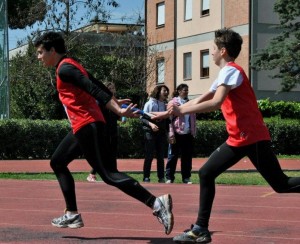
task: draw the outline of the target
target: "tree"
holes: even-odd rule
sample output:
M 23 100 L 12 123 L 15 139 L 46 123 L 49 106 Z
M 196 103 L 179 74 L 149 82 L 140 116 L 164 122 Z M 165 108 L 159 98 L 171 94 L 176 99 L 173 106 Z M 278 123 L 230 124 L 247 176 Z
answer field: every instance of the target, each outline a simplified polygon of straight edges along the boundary
M 86 21 L 96 18 L 102 21 L 109 21 L 111 12 L 110 7 L 115 8 L 119 6 L 118 2 L 114 0 L 43 0 L 46 2 L 46 6 L 47 12 L 44 20 L 36 24 L 40 27 L 36 31 L 41 31 L 45 30 L 54 29 L 57 31 L 60 31 L 67 34 L 76 29 L 82 26 L 82 24 L 86 24 Z
M 36 22 L 39 21 L 43 21 L 45 17 L 46 13 L 46 2 L 43 0 L 8 0 L 7 2 L 8 18 L 8 22 L 9 28 L 14 29 L 20 28 L 21 29 L 25 28 L 26 26 L 30 26 Z
M 81 24 L 82 19 L 93 13 L 95 17 L 101 14 L 108 20 L 110 14 L 105 9 L 105 4 L 114 7 L 118 7 L 117 1 L 109 0 L 85 0 L 81 1 L 77 0 L 15 0 L 13 1 L 8 1 L 8 13 L 9 25 L 11 29 L 20 28 L 31 27 L 35 24 L 31 35 L 26 38 L 29 45 L 28 49 L 25 55 L 21 53 L 10 60 L 10 86 L 11 118 L 18 118 L 43 119 L 60 119 L 65 118 L 65 114 L 58 100 L 57 93 L 55 88 L 54 71 L 43 67 L 38 63 L 32 43 L 38 33 L 49 30 L 61 31 L 67 34 L 67 43 L 69 43 L 68 34 L 76 27 Z M 84 15 L 77 19 L 76 12 L 80 8 L 86 10 Z
M 87 9 L 94 9 L 93 21 L 99 22 L 103 25 L 110 17 L 109 11 L 104 9 L 106 5 L 114 7 L 118 6 L 116 1 L 106 0 L 99 1 L 93 0 L 78 1 L 72 0 L 52 0 L 53 3 L 52 10 L 48 12 L 43 24 L 34 32 L 32 36 L 27 39 L 30 44 L 34 36 L 39 34 L 46 30 L 50 30 L 61 31 L 64 35 L 69 52 L 69 55 L 79 59 L 83 64 L 95 77 L 101 81 L 111 81 L 115 83 L 117 87 L 119 97 L 125 98 L 129 97 L 141 107 L 147 98 L 146 89 L 146 80 L 150 73 L 154 73 L 155 63 L 151 64 L 152 68 L 146 62 L 146 52 L 144 36 L 133 25 L 133 29 L 121 34 L 105 33 L 91 33 L 77 32 L 71 31 L 77 26 L 81 24 L 81 19 L 76 20 L 75 11 L 83 2 L 90 5 L 85 5 Z M 58 119 L 65 118 L 58 100 L 55 88 L 55 78 L 53 70 L 47 69 L 38 64 L 32 45 L 30 45 L 27 54 L 15 57 L 10 61 L 11 65 L 10 71 L 11 81 L 11 117 L 16 118 L 47 119 Z M 138 21 L 142 21 L 139 14 Z M 50 22 L 51 16 L 54 21 Z M 52 79 L 53 86 L 50 84 Z M 54 4 L 62 4 L 58 6 Z M 142 25 L 138 25 L 140 29 Z
M 294 88 L 298 84 L 300 84 L 300 24 L 299 20 L 300 12 L 300 1 L 291 1 L 277 0 L 274 6 L 274 10 L 279 16 L 280 24 L 276 28 L 282 30 L 280 34 L 272 39 L 269 44 L 265 49 L 260 51 L 252 57 L 252 68 L 259 70 L 275 70 L 276 74 L 271 77 L 274 78 L 281 78 L 282 91 L 289 91 Z
M 22 119 L 60 119 L 65 118 L 65 114 L 61 105 L 58 99 L 58 95 L 55 86 L 55 78 L 54 70 L 43 67 L 39 63 L 36 57 L 35 50 L 32 44 L 29 44 L 28 50 L 26 54 L 19 54 L 10 61 L 10 101 L 11 105 L 10 107 L 11 111 L 10 112 L 11 118 Z
M 129 33 L 123 35 L 108 33 L 99 34 L 93 33 L 72 33 L 69 37 L 68 47 L 69 55 L 79 60 L 88 70 L 92 74 L 99 80 L 103 82 L 107 81 L 111 81 L 115 83 L 118 91 L 117 97 L 130 98 L 141 107 L 147 96 L 145 89 L 146 77 L 145 78 L 144 36 L 135 36 Z M 38 63 L 35 53 L 35 50 L 31 43 L 26 54 L 14 57 L 10 62 L 11 106 L 11 118 L 18 118 L 43 119 L 61 119 L 66 117 L 57 96 L 54 70 L 45 68 Z
M 69 37 L 74 41 L 69 43 L 69 54 L 79 59 L 90 72 L 98 79 L 103 82 L 108 81 L 114 82 L 117 88 L 117 96 L 124 98 L 131 98 L 133 102 L 141 106 L 144 102 L 147 96 L 145 89 L 146 85 L 145 68 L 145 55 L 144 36 L 140 35 L 133 35 L 130 31 L 127 33 L 120 34 L 112 33 L 80 33 L 82 34 L 74 33 Z M 76 36 L 76 38 L 72 38 L 72 36 Z

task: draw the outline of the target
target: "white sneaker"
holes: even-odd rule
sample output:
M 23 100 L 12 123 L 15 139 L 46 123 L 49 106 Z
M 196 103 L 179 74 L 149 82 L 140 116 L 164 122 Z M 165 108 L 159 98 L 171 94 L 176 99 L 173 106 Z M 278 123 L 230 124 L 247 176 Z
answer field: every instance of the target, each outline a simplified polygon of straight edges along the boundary
M 63 216 L 56 218 L 53 219 L 51 223 L 53 224 L 51 225 L 61 228 L 80 228 L 84 226 L 84 224 L 83 222 L 80 214 L 76 214 L 71 216 L 69 216 L 66 214 L 63 215 Z
M 96 182 L 97 181 L 96 177 L 97 176 L 93 174 L 89 174 L 88 178 L 87 176 L 87 181 L 92 182 Z
M 157 200 L 159 205 L 157 209 L 153 211 L 153 215 L 157 217 L 159 221 L 159 222 L 163 224 L 165 229 L 165 233 L 168 235 L 170 234 L 173 228 L 174 223 L 174 219 L 172 211 L 172 200 L 171 195 L 167 194 L 157 198 L 155 199 Z
M 173 183 L 171 180 L 168 180 L 164 183 L 168 184 Z
M 188 184 L 192 184 L 192 180 L 191 182 L 190 178 L 187 178 L 183 180 L 183 183 Z

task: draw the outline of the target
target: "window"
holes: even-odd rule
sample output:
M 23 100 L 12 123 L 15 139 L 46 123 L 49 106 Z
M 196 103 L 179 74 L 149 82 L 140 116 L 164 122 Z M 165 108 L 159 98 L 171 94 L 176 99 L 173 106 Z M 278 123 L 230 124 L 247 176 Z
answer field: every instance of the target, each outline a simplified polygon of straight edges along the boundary
M 159 59 L 158 61 L 157 59 L 156 69 L 157 67 L 156 71 L 157 69 L 157 82 L 158 84 L 163 83 L 164 83 L 165 79 L 165 60 L 163 59 Z
M 200 52 L 200 78 L 209 77 L 209 51 L 207 50 L 205 50 Z
M 165 3 L 163 2 L 159 3 L 157 5 L 157 26 L 160 27 L 158 26 L 163 26 L 165 23 Z
M 191 20 L 192 18 L 192 6 L 193 0 L 185 0 L 185 9 L 184 18 L 185 22 L 187 20 Z
M 210 12 L 209 5 L 210 0 L 202 0 L 201 13 L 202 16 L 207 15 L 209 15 L 209 10 Z
M 184 53 L 183 62 L 184 62 L 183 67 L 184 68 L 183 73 L 183 78 L 184 80 L 191 79 L 192 77 L 192 53 L 190 52 L 188 53 Z

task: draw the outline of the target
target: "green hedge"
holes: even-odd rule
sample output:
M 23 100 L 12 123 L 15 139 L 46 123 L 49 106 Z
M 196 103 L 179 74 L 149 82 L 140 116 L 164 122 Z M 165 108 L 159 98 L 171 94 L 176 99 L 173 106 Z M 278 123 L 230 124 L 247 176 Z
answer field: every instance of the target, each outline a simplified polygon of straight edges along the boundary
M 268 99 L 263 99 L 256 101 L 258 102 L 258 106 L 264 118 L 278 117 L 284 119 L 299 119 L 300 117 L 300 102 L 282 101 L 271 101 Z M 218 111 L 211 112 L 209 113 L 197 114 L 197 119 L 200 120 L 208 120 L 206 119 L 213 120 L 223 120 L 223 116 L 220 110 L 216 110 Z
M 71 129 L 67 120 L 52 121 L 40 120 L 18 120 L 0 120 L 0 159 L 45 159 L 50 158 L 52 154 L 60 142 L 68 132 Z
M 57 146 L 64 136 L 71 130 L 67 120 L 57 121 L 29 120 L 15 120 L 0 120 L 0 159 L 49 159 Z M 277 154 L 292 155 L 300 155 L 300 121 L 287 119 L 272 118 L 265 120 L 271 134 L 274 150 Z M 210 121 L 205 120 L 201 121 L 197 121 L 197 138 L 195 144 L 194 157 L 205 157 L 209 156 L 211 152 L 227 139 L 227 134 L 224 121 Z M 119 158 L 144 158 L 144 138 L 141 122 L 137 119 L 129 119 L 127 123 L 120 126 L 119 154 Z

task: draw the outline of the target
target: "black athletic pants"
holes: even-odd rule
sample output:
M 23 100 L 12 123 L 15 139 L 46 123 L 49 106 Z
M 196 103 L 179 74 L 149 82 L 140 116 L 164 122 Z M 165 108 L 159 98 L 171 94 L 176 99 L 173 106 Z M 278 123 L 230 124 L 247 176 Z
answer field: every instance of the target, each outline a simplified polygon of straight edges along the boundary
M 104 139 L 104 124 L 100 122 L 96 122 L 87 125 L 80 129 L 75 135 L 71 132 L 67 134 L 65 138 L 61 142 L 52 156 L 50 164 L 57 178 L 64 196 L 66 204 L 66 209 L 70 211 L 77 211 L 77 207 L 74 180 L 71 173 L 67 167 L 69 163 L 83 153 L 90 166 L 99 174 L 104 182 L 118 188 L 125 193 L 140 201 L 151 208 L 156 198 L 151 193 L 144 188 L 134 179 L 121 172 L 111 172 L 109 169 L 110 160 L 114 157 L 110 157 L 110 149 Z
M 300 193 L 300 177 L 289 177 L 283 173 L 276 156 L 273 152 L 269 141 L 261 141 L 253 144 L 241 147 L 234 147 L 230 146 L 225 143 L 223 144 L 212 153 L 205 165 L 199 170 L 200 186 L 200 203 L 197 221 L 196 224 L 203 227 L 208 227 L 212 206 L 215 194 L 215 179 L 222 173 L 235 164 L 244 157 L 247 156 L 258 171 L 273 189 L 278 193 Z
M 161 132 L 150 132 L 146 131 L 144 135 L 145 145 L 145 158 L 144 162 L 143 171 L 144 179 L 146 178 L 150 178 L 151 171 L 151 167 L 154 156 L 156 153 L 157 165 L 157 175 L 158 179 L 164 179 L 164 153 L 166 142 L 166 134 Z
M 181 153 L 181 171 L 182 181 L 191 177 L 192 164 L 192 160 L 194 144 L 194 138 L 191 133 L 187 134 L 179 134 L 175 133 L 176 144 L 169 144 L 168 153 L 168 160 L 166 166 L 166 179 L 169 180 L 174 181 L 175 179 L 175 175 L 178 159 Z

